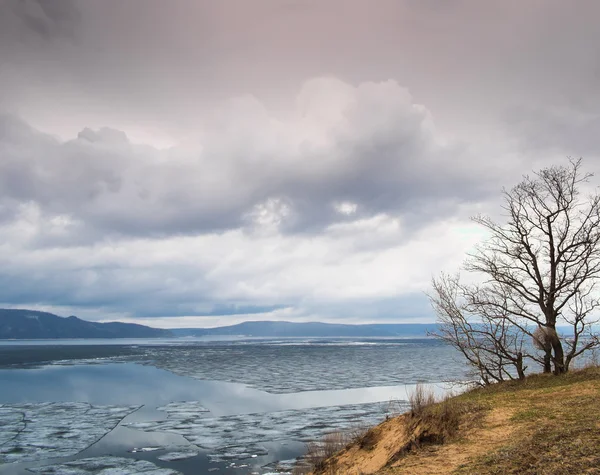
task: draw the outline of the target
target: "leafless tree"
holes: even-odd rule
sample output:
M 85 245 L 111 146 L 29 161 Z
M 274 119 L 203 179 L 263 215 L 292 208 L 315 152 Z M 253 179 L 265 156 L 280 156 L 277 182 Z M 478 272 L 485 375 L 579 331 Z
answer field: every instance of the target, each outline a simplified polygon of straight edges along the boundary
M 525 176 L 521 182 L 509 191 L 504 191 L 504 210 L 507 216 L 507 222 L 501 225 L 486 216 L 478 216 L 473 219 L 488 231 L 489 237 L 470 254 L 464 267 L 466 271 L 476 273 L 482 278 L 480 285 L 463 286 L 458 282 L 449 282 L 445 276 L 434 282 L 433 293 L 430 297 L 443 325 L 460 328 L 463 334 L 480 338 L 479 327 L 463 325 L 465 311 L 481 320 L 482 328 L 491 327 L 490 341 L 500 341 L 502 349 L 495 356 L 493 368 L 497 373 L 498 359 L 506 349 L 515 359 L 519 355 L 539 361 L 547 372 L 552 370 L 556 374 L 566 372 L 574 358 L 599 345 L 598 336 L 593 333 L 594 313 L 600 303 L 596 295 L 596 284 L 600 274 L 600 196 L 596 192 L 583 200 L 580 189 L 593 175 L 581 172 L 581 160 L 570 160 L 568 166 L 557 166 L 543 169 L 531 177 Z M 532 338 L 533 346 L 545 352 L 541 358 L 532 353 L 526 355 L 503 335 L 506 330 L 510 336 L 524 335 Z M 452 306 L 448 296 L 440 293 L 449 291 L 443 280 L 455 286 L 455 297 L 464 300 Z M 557 331 L 557 325 L 569 325 L 570 333 L 563 335 Z
M 455 347 L 466 359 L 484 385 L 509 379 L 524 378 L 526 368 L 524 361 L 528 355 L 525 353 L 527 333 L 509 324 L 509 320 L 500 316 L 474 313 L 470 303 L 473 289 L 460 284 L 459 275 L 451 276 L 443 274 L 438 278 L 432 280 L 433 291 L 429 296 L 438 317 L 438 331 L 431 334 Z

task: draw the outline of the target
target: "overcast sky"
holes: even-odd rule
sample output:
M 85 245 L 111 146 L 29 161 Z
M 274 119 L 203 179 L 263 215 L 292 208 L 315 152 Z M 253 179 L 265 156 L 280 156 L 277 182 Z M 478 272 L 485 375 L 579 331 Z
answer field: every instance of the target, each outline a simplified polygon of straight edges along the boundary
M 425 296 L 432 275 L 459 268 L 468 250 L 484 235 L 468 218 L 478 212 L 498 216 L 500 191 L 533 169 L 565 162 L 566 156 L 584 157 L 586 171 L 600 171 L 600 4 L 599 0 L 377 0 L 205 0 L 0 0 L 0 306 L 34 308 L 96 320 L 134 321 L 161 327 L 217 326 L 251 320 L 358 322 L 427 322 L 435 320 Z

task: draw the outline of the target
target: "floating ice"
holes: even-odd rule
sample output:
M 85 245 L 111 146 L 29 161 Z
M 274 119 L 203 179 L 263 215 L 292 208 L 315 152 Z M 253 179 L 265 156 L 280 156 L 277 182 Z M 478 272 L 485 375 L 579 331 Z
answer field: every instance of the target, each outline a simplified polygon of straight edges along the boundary
M 53 366 L 61 366 L 84 365 L 101 365 L 109 363 L 121 363 L 126 362 L 132 358 L 130 356 L 122 355 L 114 355 L 110 356 L 93 358 L 70 359 L 60 360 L 55 360 L 43 362 L 44 365 Z
M 155 346 L 143 348 L 143 356 L 134 356 L 139 362 L 165 369 L 177 374 L 203 380 L 213 380 L 241 383 L 254 388 L 272 393 L 290 393 L 304 391 L 342 389 L 409 384 L 419 381 L 428 382 L 437 382 L 445 380 L 461 380 L 465 378 L 464 365 L 460 364 L 449 365 L 456 352 L 449 346 L 433 340 L 378 340 L 365 342 L 347 341 L 281 342 L 277 344 L 266 342 L 191 344 L 184 346 Z M 343 368 L 343 371 L 334 371 L 335 368 Z
M 187 419 L 196 417 L 198 413 L 209 412 L 206 408 L 201 405 L 198 401 L 182 401 L 180 402 L 172 402 L 164 406 L 158 407 L 158 410 L 166 412 L 170 418 L 176 419 L 183 421 L 187 420 Z
M 262 467 L 264 469 L 269 470 L 269 472 L 263 475 L 268 475 L 268 473 L 276 473 L 280 475 L 289 473 L 291 474 L 294 468 L 297 467 L 297 459 L 290 459 L 288 460 L 284 460 L 268 464 Z
M 197 450 L 182 450 L 180 451 L 175 451 L 171 452 L 158 456 L 159 460 L 170 462 L 171 461 L 183 460 L 197 456 L 200 452 Z
M 138 448 L 136 447 L 132 449 L 128 452 L 134 453 L 143 452 L 150 452 L 160 450 L 163 448 L 161 447 L 144 447 Z
M 44 475 L 132 475 L 136 474 L 157 475 L 179 475 L 178 471 L 172 469 L 160 468 L 148 461 L 117 457 L 101 457 L 87 458 L 64 463 L 36 468 L 29 468 L 28 470 L 34 473 Z
M 218 448 L 216 453 L 209 454 L 209 458 L 211 462 L 222 462 L 232 460 L 242 460 L 256 457 L 259 455 L 263 456 L 268 454 L 267 448 L 253 444 L 249 444 L 246 446 L 231 446 Z
M 208 450 L 211 461 L 217 462 L 248 459 L 267 454 L 263 444 L 276 441 L 293 440 L 306 442 L 320 439 L 326 432 L 358 429 L 358 426 L 369 426 L 385 418 L 386 404 L 382 403 L 364 404 L 340 406 L 250 414 L 234 415 L 219 417 L 207 417 L 202 413 L 198 413 L 194 416 L 184 409 L 185 424 L 172 406 L 167 419 L 162 421 L 142 422 L 133 422 L 125 425 L 131 428 L 151 432 L 169 432 L 182 435 L 192 444 Z
M 15 412 L 9 407 L 0 405 L 0 447 L 12 440 L 16 438 L 25 427 L 25 416 L 23 412 Z
M 159 410 L 169 413 L 193 412 L 208 412 L 208 410 L 204 407 L 197 401 L 176 401 L 157 408 Z
M 76 402 L 68 403 L 40 403 L 8 404 L 0 406 L 0 463 L 35 461 L 52 457 L 62 457 L 75 455 L 94 443 L 108 433 L 127 415 L 139 408 L 139 406 L 93 406 L 89 404 Z

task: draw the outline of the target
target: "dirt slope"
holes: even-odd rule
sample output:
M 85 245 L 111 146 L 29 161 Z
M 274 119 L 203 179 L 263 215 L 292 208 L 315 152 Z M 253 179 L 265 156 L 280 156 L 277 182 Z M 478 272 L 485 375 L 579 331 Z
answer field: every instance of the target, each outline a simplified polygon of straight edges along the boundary
M 315 473 L 331 475 L 402 474 L 410 475 L 451 474 L 529 474 L 533 475 L 600 474 L 600 368 L 591 368 L 559 377 L 541 375 L 533 376 L 520 383 L 509 383 L 472 391 L 453 398 L 446 402 L 427 407 L 419 413 L 407 414 L 388 420 L 368 431 L 366 435 L 323 463 Z

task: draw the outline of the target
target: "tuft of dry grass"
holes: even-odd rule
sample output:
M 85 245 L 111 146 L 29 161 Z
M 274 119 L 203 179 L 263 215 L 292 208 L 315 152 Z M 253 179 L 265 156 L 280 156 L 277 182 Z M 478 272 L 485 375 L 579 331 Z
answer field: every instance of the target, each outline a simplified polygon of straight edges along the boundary
M 358 438 L 357 442 L 360 448 L 363 450 L 369 451 L 373 449 L 379 440 L 379 437 L 377 432 L 373 427 L 365 432 L 362 436 Z
M 432 394 L 425 394 L 416 398 L 422 402 L 406 416 L 406 431 L 410 436 L 408 441 L 398 452 L 393 461 L 397 460 L 408 453 L 427 445 L 443 444 L 450 440 L 458 433 L 461 428 L 472 427 L 478 423 L 486 407 L 476 402 L 462 400 L 452 397 L 445 397 L 440 401 L 436 401 Z
M 434 392 L 421 383 L 417 383 L 415 390 L 408 395 L 409 402 L 410 406 L 410 413 L 415 416 L 417 416 L 423 413 L 425 409 L 431 406 L 436 403 L 436 400 Z
M 410 411 L 406 420 L 407 432 L 413 434 L 412 441 L 407 450 L 428 443 L 442 443 L 454 435 L 463 423 L 474 421 L 474 417 L 466 418 L 467 414 L 473 416 L 479 413 L 482 408 L 479 404 L 469 401 L 465 401 L 448 395 L 439 400 L 435 396 L 433 390 L 421 384 L 417 384 L 415 390 L 409 395 Z
M 306 454 L 300 459 L 293 471 L 293 475 L 303 475 L 315 472 L 322 473 L 329 473 L 326 461 L 337 453 L 351 445 L 356 443 L 360 444 L 369 443 L 364 441 L 369 439 L 368 433 L 373 431 L 360 427 L 326 434 L 320 441 L 306 443 Z

